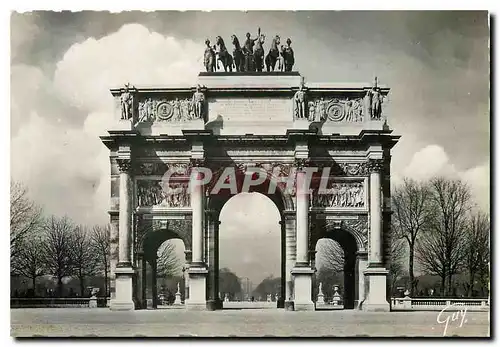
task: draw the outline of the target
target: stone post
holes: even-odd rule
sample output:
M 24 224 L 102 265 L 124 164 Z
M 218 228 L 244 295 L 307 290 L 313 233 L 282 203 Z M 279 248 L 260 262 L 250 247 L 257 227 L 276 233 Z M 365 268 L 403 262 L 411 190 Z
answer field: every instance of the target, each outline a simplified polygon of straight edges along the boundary
M 309 195 L 309 185 L 304 168 L 305 164 L 303 159 L 299 159 L 296 177 L 296 243 L 296 262 L 292 273 L 294 277 L 294 308 L 296 311 L 305 310 L 314 310 L 315 308 L 312 299 L 312 276 L 314 271 L 311 269 L 309 261 Z
M 190 279 L 189 294 L 189 300 L 186 308 L 190 310 L 206 310 L 206 277 L 208 272 L 206 266 L 203 260 L 203 222 L 204 206 L 203 202 L 204 196 L 204 189 L 201 183 L 202 178 L 201 173 L 198 169 L 203 164 L 201 160 L 192 160 L 192 168 L 190 186 L 191 194 L 190 194 L 192 213 L 192 262 L 188 271 Z
M 370 228 L 368 268 L 364 272 L 369 284 L 368 287 L 369 289 L 364 303 L 362 309 L 366 311 L 390 311 L 390 305 L 387 301 L 386 294 L 387 288 L 387 277 L 388 271 L 383 267 L 382 250 L 383 245 L 382 224 L 382 200 L 381 173 L 383 169 L 383 162 L 382 158 L 372 159 L 369 160 L 370 176 Z
M 131 162 L 130 156 L 127 158 L 121 158 L 117 159 L 120 171 L 120 181 L 119 190 L 120 194 L 119 213 L 119 246 L 118 263 L 115 270 L 116 282 L 116 298 L 110 302 L 110 310 L 133 310 L 135 307 L 133 299 L 133 279 L 134 271 L 132 267 L 130 255 L 131 255 L 131 248 L 132 230 L 131 226 L 132 216 L 131 179 L 130 180 Z

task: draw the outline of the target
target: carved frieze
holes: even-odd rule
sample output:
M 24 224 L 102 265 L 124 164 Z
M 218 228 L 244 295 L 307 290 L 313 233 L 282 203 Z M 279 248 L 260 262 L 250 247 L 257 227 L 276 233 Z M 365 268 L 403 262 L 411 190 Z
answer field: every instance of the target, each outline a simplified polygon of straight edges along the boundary
M 365 207 L 365 189 L 362 182 L 329 182 L 326 189 L 319 191 L 316 188 L 311 195 L 311 203 L 313 207 L 338 208 L 348 208 Z
M 139 101 L 139 122 L 183 122 L 199 118 L 196 112 L 197 110 L 192 99 L 188 98 L 165 99 L 167 98 L 157 99 L 149 97 L 150 98 L 143 99 Z
M 150 163 L 142 163 L 136 166 L 135 170 L 135 174 L 137 175 L 150 176 L 148 175 L 157 176 L 163 176 L 168 171 L 174 176 L 184 176 L 189 177 L 189 163 L 175 163 L 153 162 L 154 163 L 148 162 Z
M 323 98 L 312 100 L 308 102 L 308 117 L 310 121 L 319 122 L 323 121 L 336 122 L 362 122 L 364 119 L 363 102 L 362 98 L 345 99 L 337 98 L 326 100 Z
M 137 202 L 139 207 L 151 207 L 155 206 L 164 207 L 190 207 L 190 196 L 187 182 L 166 182 L 155 180 L 137 180 Z

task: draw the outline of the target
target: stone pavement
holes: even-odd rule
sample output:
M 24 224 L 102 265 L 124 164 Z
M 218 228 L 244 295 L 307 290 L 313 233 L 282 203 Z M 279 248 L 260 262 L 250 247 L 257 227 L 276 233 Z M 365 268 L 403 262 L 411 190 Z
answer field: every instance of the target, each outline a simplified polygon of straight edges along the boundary
M 438 312 L 403 312 L 375 313 L 350 310 L 340 311 L 293 312 L 276 309 L 260 309 L 228 310 L 208 312 L 199 312 L 180 310 L 147 310 L 124 312 L 112 312 L 105 308 L 99 309 L 79 309 L 56 308 L 52 309 L 11 309 L 11 335 L 15 337 L 42 336 L 83 336 L 136 337 L 141 336 L 158 337 L 201 336 L 205 337 L 218 336 L 258 337 L 267 336 L 295 336 L 299 337 L 372 336 L 443 336 L 444 324 L 437 323 Z M 468 312 L 461 327 L 461 318 L 452 322 L 452 312 L 441 316 L 442 322 L 449 316 L 449 323 L 446 336 L 469 336 L 484 337 L 489 336 L 489 312 Z

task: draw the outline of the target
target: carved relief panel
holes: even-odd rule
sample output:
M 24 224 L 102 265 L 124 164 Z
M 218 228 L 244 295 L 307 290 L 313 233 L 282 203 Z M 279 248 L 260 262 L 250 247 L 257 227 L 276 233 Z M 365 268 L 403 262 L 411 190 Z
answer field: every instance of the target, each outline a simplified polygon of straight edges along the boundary
M 325 100 L 323 96 L 322 98 L 308 101 L 308 117 L 310 121 L 319 122 L 323 121 L 338 122 L 362 122 L 364 119 L 363 98 L 334 98 Z
M 321 208 L 365 208 L 367 203 L 367 196 L 365 180 L 330 180 L 327 184 L 325 189 L 321 189 L 317 187 L 313 189 L 310 196 L 311 200 L 311 206 Z
M 137 190 L 137 203 L 139 207 L 174 207 L 172 208 L 186 207 L 190 207 L 190 198 L 188 182 L 164 182 L 160 180 L 137 180 L 136 188 Z

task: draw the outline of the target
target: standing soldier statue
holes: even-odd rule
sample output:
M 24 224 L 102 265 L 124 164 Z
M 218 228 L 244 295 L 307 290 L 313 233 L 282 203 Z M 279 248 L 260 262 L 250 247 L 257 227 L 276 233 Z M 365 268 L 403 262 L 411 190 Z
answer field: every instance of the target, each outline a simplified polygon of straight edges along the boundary
M 304 89 L 303 90 L 304 84 L 304 80 L 302 79 L 300 84 L 299 89 L 295 94 L 294 96 L 295 108 L 295 114 L 297 119 L 305 119 L 306 117 L 305 113 L 306 111 L 306 106 L 305 108 L 306 102 L 306 97 Z
M 378 80 L 376 76 L 375 78 L 374 85 L 370 91 L 371 97 L 371 119 L 378 120 L 380 120 L 382 111 L 381 106 L 383 98 L 383 97 L 378 86 Z
M 132 110 L 133 100 L 132 95 L 129 89 L 131 85 L 127 83 L 124 90 L 121 94 L 120 98 L 121 106 L 121 119 L 123 120 L 127 120 L 132 118 Z
M 258 34 L 256 39 L 252 39 L 250 33 L 247 33 L 245 43 L 243 47 L 244 61 L 244 67 L 245 71 L 255 71 L 255 68 L 253 58 L 255 41 L 260 40 L 261 35 L 260 28 L 259 26 L 258 30 Z
M 196 90 L 197 91 L 193 94 L 192 101 L 192 105 L 194 113 L 194 118 L 197 119 L 203 119 L 205 97 L 201 89 L 200 85 L 197 85 Z
M 294 53 L 292 48 L 291 47 L 291 40 L 289 37 L 286 42 L 287 45 L 283 48 L 282 53 L 284 61 L 285 67 L 285 71 L 292 71 L 292 68 L 294 64 Z

